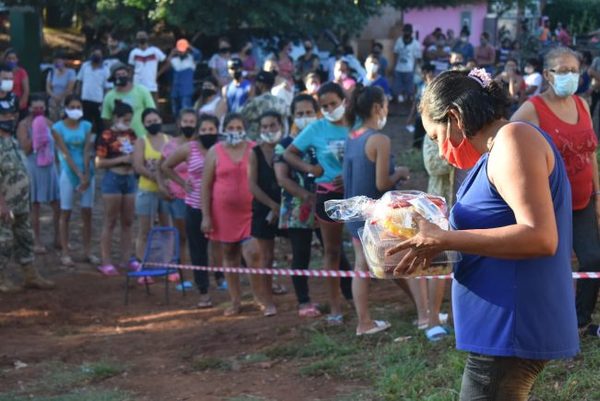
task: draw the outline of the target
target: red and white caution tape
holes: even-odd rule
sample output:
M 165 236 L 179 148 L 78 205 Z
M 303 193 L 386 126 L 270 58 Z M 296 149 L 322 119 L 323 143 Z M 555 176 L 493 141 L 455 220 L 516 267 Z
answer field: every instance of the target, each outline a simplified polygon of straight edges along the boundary
M 328 277 L 348 277 L 371 278 L 377 278 L 375 275 L 369 272 L 351 271 L 321 270 L 282 269 L 251 268 L 239 267 L 214 267 L 174 264 L 152 263 L 145 263 L 143 266 L 167 268 L 172 268 L 190 270 L 202 270 L 212 272 L 271 275 L 286 276 Z M 600 273 L 596 272 L 572 272 L 573 279 L 600 279 Z M 452 279 L 452 274 L 436 275 L 414 277 L 421 279 Z

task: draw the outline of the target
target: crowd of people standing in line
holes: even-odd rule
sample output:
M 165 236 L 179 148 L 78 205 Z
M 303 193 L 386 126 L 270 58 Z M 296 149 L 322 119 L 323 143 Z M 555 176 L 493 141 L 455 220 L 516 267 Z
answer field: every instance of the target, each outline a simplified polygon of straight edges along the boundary
M 47 97 L 30 94 L 14 51 L 7 51 L 0 69 L 0 215 L 4 223 L 0 232 L 0 292 L 15 290 L 5 270 L 12 256 L 25 268 L 25 286 L 47 288 L 54 286 L 33 268 L 33 254 L 48 252 L 40 234 L 40 204 L 49 204 L 53 209 L 55 248 L 60 249 L 62 266 L 74 266 L 69 240 L 71 214 L 77 199 L 81 209 L 83 258 L 108 277 L 141 267 L 148 232 L 154 224 L 175 226 L 179 230 L 183 261 L 196 265 L 273 267 L 275 237 L 284 236 L 290 240 L 293 268 L 309 269 L 313 233 L 322 241 L 324 270 L 351 269 L 343 251 L 344 225 L 329 218 L 324 208 L 325 201 L 361 195 L 377 198 L 410 177 L 407 168 L 395 165 L 389 137 L 383 134 L 390 101 L 414 102 L 409 118 L 416 121 L 415 143 L 421 148 L 430 179 L 428 191 L 457 204 L 450 217 L 455 233 L 445 235 L 421 221 L 421 235 L 399 245 L 397 251 L 409 248 L 406 270 L 442 249 L 456 249 L 465 253 L 455 269 L 453 299 L 458 347 L 471 352 L 463 381 L 463 391 L 478 393 L 473 371 L 482 366 L 506 376 L 527 369 L 532 382 L 548 360 L 576 353 L 576 327 L 600 337 L 591 321 L 598 295 L 598 280 L 578 280 L 575 295 L 569 291 L 570 251 L 574 249 L 581 269 L 589 271 L 600 268 L 600 185 L 596 156 L 597 140 L 588 103 L 578 95 L 584 73 L 595 81 L 597 63 L 561 46 L 546 53 L 541 69 L 537 59 L 525 61 L 526 77 L 517 74 L 524 61 L 507 56 L 495 78 L 496 55 L 485 32 L 477 49 L 470 48 L 465 30 L 449 52 L 448 38 L 437 31 L 424 41 L 426 53 L 413 36 L 411 25 L 405 25 L 403 36 L 396 41 L 393 86 L 385 78 L 385 60 L 377 44 L 359 70 L 348 53 L 332 60 L 329 79 L 324 79 L 310 39 L 304 42 L 305 55 L 294 61 L 290 56 L 292 42 L 281 40 L 278 54 L 258 69 L 248 41 L 238 56 L 233 56 L 230 42 L 222 37 L 195 104 L 189 84 L 198 54 L 184 38 L 168 56 L 149 44 L 146 32 L 137 33 L 138 46 L 123 63 L 118 40 L 108 39 L 109 68 L 101 48 L 95 48 L 76 75 L 58 54 L 47 80 Z M 344 324 L 342 299 L 353 300 L 358 317 L 356 335 L 371 335 L 390 328 L 389 322 L 372 318 L 368 306 L 369 280 L 328 278 L 328 324 Z M 451 334 L 439 316 L 444 290 L 443 281 L 399 280 L 417 306 L 417 325 L 432 342 Z M 171 136 L 164 131 L 163 114 L 156 107 L 156 76 L 173 68 L 171 100 L 177 129 Z M 278 313 L 273 294 L 284 290 L 268 275 L 250 275 L 253 297 L 266 317 Z M 319 317 L 322 312 L 310 295 L 307 277 L 292 277 L 300 317 Z M 229 316 L 242 313 L 240 275 L 230 273 L 215 277 L 217 287 L 228 290 L 232 305 L 224 313 Z M 92 217 L 97 175 L 104 209 L 99 259 L 91 251 Z M 208 272 L 193 271 L 201 308 L 213 307 Z M 349 223 L 357 271 L 368 270 L 356 223 Z M 550 297 L 555 300 L 550 316 L 528 320 Z M 531 270 L 542 259 L 551 267 L 543 280 Z M 112 239 L 119 226 L 120 262 L 113 260 Z M 472 327 L 487 327 L 491 318 L 495 323 L 483 334 Z M 528 341 L 541 336 L 547 339 L 542 345 Z M 138 233 L 133 236 L 134 215 L 138 220 Z M 472 207 L 484 198 L 486 209 Z M 499 357 L 515 357 L 514 365 Z M 521 297 L 537 294 L 530 303 Z

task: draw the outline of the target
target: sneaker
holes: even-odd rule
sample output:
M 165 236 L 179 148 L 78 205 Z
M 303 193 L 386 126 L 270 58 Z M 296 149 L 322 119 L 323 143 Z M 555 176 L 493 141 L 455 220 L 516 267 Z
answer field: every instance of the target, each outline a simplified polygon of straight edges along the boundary
M 222 291 L 227 291 L 228 289 L 228 285 L 226 280 L 222 280 L 218 282 L 217 286 L 217 290 Z
M 98 266 L 97 269 L 99 272 L 106 276 L 114 276 L 119 275 L 119 274 L 115 267 L 111 264 L 107 265 Z

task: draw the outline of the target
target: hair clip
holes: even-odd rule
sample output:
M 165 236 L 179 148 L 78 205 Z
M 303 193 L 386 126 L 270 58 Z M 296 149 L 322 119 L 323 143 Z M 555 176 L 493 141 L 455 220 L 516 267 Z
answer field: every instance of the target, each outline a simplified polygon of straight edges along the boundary
M 492 82 L 493 81 L 491 76 L 485 69 L 481 68 L 474 68 L 469 72 L 468 77 L 478 82 L 482 87 L 483 88 L 487 88 Z

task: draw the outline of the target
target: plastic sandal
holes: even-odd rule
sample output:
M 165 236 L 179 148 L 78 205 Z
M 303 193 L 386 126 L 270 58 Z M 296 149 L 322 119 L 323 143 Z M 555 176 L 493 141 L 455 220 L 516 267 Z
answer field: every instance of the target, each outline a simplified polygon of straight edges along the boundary
M 93 255 L 89 254 L 91 255 L 87 255 L 85 259 L 85 262 L 95 265 L 100 263 L 101 262 L 99 258 L 97 256 Z M 114 269 L 114 266 L 113 267 Z
M 312 318 L 321 316 L 320 312 L 315 304 L 303 304 L 299 306 L 299 308 L 298 313 L 299 317 L 308 318 Z
M 145 285 L 146 283 L 149 285 L 153 284 L 155 283 L 151 276 L 147 276 L 145 277 L 139 277 L 137 281 L 138 284 L 141 285 Z
M 424 332 L 427 338 L 430 342 L 436 342 L 446 337 L 450 334 L 448 330 L 442 326 L 438 325 L 428 329 Z
M 60 259 L 61 265 L 65 267 L 74 267 L 75 265 L 75 264 L 71 257 L 67 255 L 60 257 Z
M 185 282 L 176 285 L 176 290 L 179 291 L 183 291 L 185 288 L 185 290 L 192 289 L 193 287 L 192 283 L 189 281 L 183 281 Z
M 277 283 L 273 283 L 272 288 L 272 293 L 275 295 L 282 295 L 287 293 L 287 289 L 284 285 Z
M 47 253 L 47 249 L 45 246 L 41 245 L 37 245 L 33 247 L 33 250 L 35 254 L 41 254 L 39 255 L 45 254 Z
M 375 325 L 375 326 L 368 330 L 364 332 L 360 333 L 357 330 L 356 335 L 359 336 L 368 335 L 372 335 L 386 330 L 391 327 L 390 323 L 386 321 L 375 320 L 373 321 Z
M 343 324 L 343 315 L 341 314 L 329 314 L 325 319 L 328 324 L 333 325 L 339 325 Z
M 210 308 L 213 306 L 211 298 L 207 296 L 205 296 L 204 299 L 200 300 L 197 304 L 197 308 L 202 309 Z
M 112 264 L 108 265 L 98 266 L 97 269 L 100 273 L 106 276 L 115 276 L 120 274 Z

